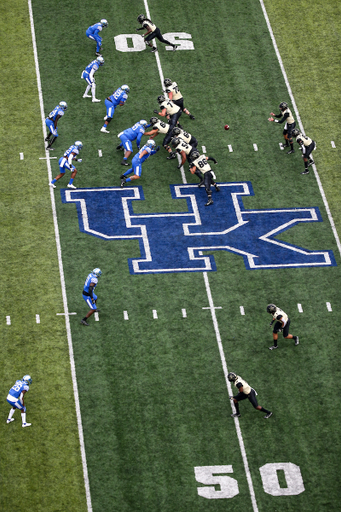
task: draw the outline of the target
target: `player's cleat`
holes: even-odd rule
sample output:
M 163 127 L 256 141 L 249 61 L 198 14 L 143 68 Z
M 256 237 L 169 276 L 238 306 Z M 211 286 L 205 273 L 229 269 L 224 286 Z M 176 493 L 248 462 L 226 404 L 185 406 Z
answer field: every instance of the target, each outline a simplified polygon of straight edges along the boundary
M 167 160 L 170 160 L 176 158 L 176 154 L 175 152 L 171 152 L 167 158 Z
M 93 97 L 92 102 L 99 102 L 102 100 L 94 98 Z
M 123 173 L 120 177 L 121 181 L 123 179 L 125 179 L 125 175 Z
M 121 185 L 120 185 L 123 189 L 125 182 L 126 184 L 126 179 L 124 178 L 122 179 L 121 180 Z
M 51 182 L 49 184 L 50 187 L 55 188 L 56 188 L 56 185 Z
M 203 184 L 204 186 L 204 180 L 202 180 L 198 185 L 199 189 Z
M 219 192 L 220 190 L 219 186 L 216 184 L 214 186 L 216 191 Z
M 236 417 L 241 417 L 241 414 L 239 413 L 235 413 L 231 414 L 231 417 L 235 418 Z
M 309 174 L 309 170 L 307 169 L 304 170 L 306 171 L 301 172 L 302 175 Z
M 310 160 L 308 166 L 309 167 L 314 164 L 315 164 L 314 160 Z
M 195 118 L 191 113 L 189 116 L 191 120 L 195 120 Z
M 32 426 L 31 425 L 31 423 L 23 423 L 22 426 L 24 428 Z
M 283 148 L 288 147 L 289 147 L 289 143 L 283 144 L 284 143 L 279 143 L 281 144 Z
M 123 159 L 121 163 L 121 165 L 128 166 L 129 165 L 127 161 Z
M 90 325 L 85 321 L 87 320 L 82 319 L 80 323 L 83 325 L 88 326 Z
M 278 348 L 277 344 L 276 346 L 274 345 L 270 347 L 269 346 L 269 350 L 273 350 Z
M 157 52 L 158 51 L 156 47 L 153 47 L 151 51 L 153 53 Z
M 45 141 L 49 141 L 50 137 L 48 135 L 45 139 Z
M 74 189 L 78 188 L 72 184 L 69 183 L 67 186 L 67 188 Z
M 267 419 L 271 417 L 273 413 L 271 411 L 263 417 L 265 418 L 263 419 Z
M 48 147 L 47 145 L 46 150 L 51 151 L 53 151 L 55 149 L 49 146 Z
M 213 202 L 212 198 L 209 198 L 208 202 L 204 205 L 207 206 L 214 204 L 213 203 Z
M 88 94 L 83 94 L 83 98 L 91 98 L 92 96 Z
M 294 337 L 295 341 L 295 346 L 299 345 L 299 337 L 297 336 Z
M 173 45 L 173 51 L 176 51 L 179 45 Z
M 102 127 L 100 131 L 104 133 L 111 133 L 104 127 Z
M 291 154 L 295 152 L 294 149 L 291 149 L 291 150 L 287 152 L 287 154 Z
M 7 419 L 6 423 L 8 424 L 14 421 L 16 419 L 14 418 L 10 418 L 12 419 Z

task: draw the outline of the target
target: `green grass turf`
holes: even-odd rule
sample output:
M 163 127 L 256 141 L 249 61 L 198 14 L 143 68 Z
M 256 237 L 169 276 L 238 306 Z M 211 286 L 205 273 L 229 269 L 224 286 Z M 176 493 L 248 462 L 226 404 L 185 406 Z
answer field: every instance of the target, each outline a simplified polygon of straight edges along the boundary
M 58 189 L 56 196 L 69 307 L 78 313 L 71 321 L 94 512 L 116 508 L 123 511 L 225 510 L 233 505 L 246 512 L 252 508 L 231 412 L 212 323 L 205 288 L 202 274 L 184 274 L 130 276 L 126 258 L 139 256 L 138 242 L 105 242 L 79 232 L 75 206 L 61 204 Z M 216 252 L 217 272 L 208 273 L 215 305 L 223 307 L 217 313 L 228 368 L 242 374 L 259 392 L 259 402 L 275 412 L 269 423 L 247 403 L 241 404 L 241 427 L 260 511 L 338 510 L 339 481 L 336 475 L 341 446 L 337 435 L 341 416 L 336 404 L 339 375 L 337 332 L 340 268 L 247 271 L 240 256 Z M 336 259 L 340 260 L 314 176 L 301 178 L 302 163 L 297 151 L 292 159 L 278 150 L 282 129 L 267 122 L 268 113 L 288 96 L 258 1 L 207 2 L 198 9 L 196 2 L 149 2 L 152 19 L 165 31 L 191 32 L 196 51 L 168 52 L 159 44 L 163 73 L 177 80 L 196 121 L 183 123 L 218 160 L 217 181 L 251 180 L 256 195 L 244 199 L 245 208 L 319 206 L 325 222 L 292 228 L 280 238 L 310 249 L 333 249 Z M 98 5 L 60 1 L 56 31 L 56 13 L 39 0 L 33 3 L 46 113 L 60 100 L 68 101 L 69 109 L 60 124 L 60 139 L 55 143 L 57 157 L 78 138 L 85 144 L 75 185 L 89 187 L 119 184 L 121 154 L 116 154 L 117 133 L 141 118 L 150 118 L 161 88 L 154 56 L 146 52 L 125 54 L 115 51 L 113 38 L 117 33 L 134 33 L 137 14 L 143 11 L 143 2 L 133 1 L 127 14 L 107 0 Z M 85 38 L 85 28 L 104 16 L 110 23 L 103 35 L 105 66 L 96 73 L 98 97 L 103 98 L 124 82 L 132 89 L 126 106 L 115 114 L 108 136 L 99 132 L 105 112 L 103 103 L 94 105 L 81 97 L 86 85 L 78 76 L 93 56 L 94 44 Z M 170 199 L 169 184 L 182 182 L 175 164 L 160 153 L 146 161 L 140 183 L 147 201 L 136 203 L 135 212 L 182 210 L 183 202 Z M 206 500 L 197 495 L 193 466 L 232 464 L 240 492 L 233 500 Z M 298 496 L 272 497 L 263 491 L 258 467 L 270 462 L 291 462 L 300 466 L 306 491 Z M 276 302 L 292 317 L 292 332 L 301 336 L 301 346 L 279 339 L 280 349 L 271 354 L 267 348 L 271 343 L 270 317 L 264 311 L 267 303 Z M 87 331 L 78 322 L 86 310 L 79 293 L 86 274 L 96 265 L 104 271 L 98 288 L 100 317 Z M 305 118 L 307 108 L 296 98 L 308 134 Z M 289 78 L 298 76 L 303 60 L 296 65 Z M 77 8 L 77 20 L 70 31 L 70 19 Z M 328 313 L 324 302 L 331 301 L 334 311 Z M 303 304 L 304 314 L 297 313 L 297 302 Z M 157 309 L 159 320 L 152 320 L 152 309 Z M 123 321 L 123 310 L 129 310 L 129 321 Z M 238 306 L 243 305 L 247 314 L 241 317 Z M 53 175 L 58 173 L 57 162 L 52 162 Z M 232 128 L 226 133 L 222 128 L 227 121 Z M 181 308 L 187 308 L 187 319 L 181 317 Z M 332 379 L 334 390 L 324 394 Z M 37 133 L 37 147 L 41 149 L 41 135 Z M 252 150 L 254 141 L 259 147 L 257 154 Z M 99 160 L 97 149 L 103 150 L 103 158 Z M 227 144 L 232 144 L 234 152 L 229 154 Z M 37 483 L 39 474 L 30 476 Z M 197 180 L 187 175 L 189 183 Z M 58 286 L 57 273 L 53 285 Z
M 11 2 L 11 8 L 1 6 L 0 24 L 3 40 L 10 52 L 3 51 L 0 58 L 3 75 L 0 112 L 1 117 L 0 172 L 0 236 L 1 240 L 0 263 L 2 270 L 1 366 L 0 377 L 1 386 L 0 469 L 0 509 L 4 511 L 61 512 L 66 510 L 81 511 L 86 509 L 83 478 L 64 318 L 55 315 L 63 310 L 49 191 L 47 187 L 46 163 L 38 158 L 44 155 L 38 95 L 27 1 Z M 15 380 L 28 373 L 32 375 L 33 383 L 26 397 L 27 419 L 33 426 L 22 430 L 20 413 L 14 413 L 15 422 L 9 425 L 5 422 L 10 408 L 5 398 Z M 41 323 L 36 325 L 35 314 L 40 314 Z M 6 315 L 11 316 L 11 325 L 6 325 Z M 19 159 L 19 152 L 24 152 L 24 160 Z

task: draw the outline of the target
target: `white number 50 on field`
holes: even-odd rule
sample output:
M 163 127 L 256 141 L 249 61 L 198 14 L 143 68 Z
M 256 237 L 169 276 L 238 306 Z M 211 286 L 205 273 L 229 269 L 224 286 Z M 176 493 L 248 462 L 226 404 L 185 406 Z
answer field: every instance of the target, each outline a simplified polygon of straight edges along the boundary
M 116 50 L 123 52 L 134 52 L 141 51 L 145 50 L 146 46 L 144 40 L 142 36 L 138 34 L 121 34 L 114 37 L 115 42 Z M 193 37 L 189 34 L 184 32 L 172 32 L 163 34 L 164 38 L 170 42 L 178 45 L 177 51 L 182 50 L 194 50 L 194 46 L 192 41 L 189 40 Z M 165 46 L 166 50 L 173 50 L 172 46 Z

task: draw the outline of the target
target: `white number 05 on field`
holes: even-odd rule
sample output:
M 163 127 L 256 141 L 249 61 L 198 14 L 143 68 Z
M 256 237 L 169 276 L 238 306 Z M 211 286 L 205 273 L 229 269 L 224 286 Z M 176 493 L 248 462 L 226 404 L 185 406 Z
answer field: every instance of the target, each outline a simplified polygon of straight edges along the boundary
M 297 495 L 301 493 L 305 490 L 299 466 L 292 463 L 267 463 L 259 469 L 261 475 L 264 491 L 273 496 L 286 496 Z M 196 481 L 206 485 L 206 487 L 198 487 L 197 490 L 199 496 L 209 499 L 221 499 L 232 498 L 239 493 L 238 483 L 236 479 L 226 475 L 227 474 L 233 473 L 232 465 L 222 465 L 220 466 L 202 466 L 194 467 Z M 287 486 L 285 487 L 280 487 L 277 471 L 283 470 Z M 217 485 L 221 489 L 216 489 Z
M 144 39 L 141 35 L 137 34 L 121 34 L 114 37 L 115 42 L 116 50 L 123 52 L 135 52 L 142 51 L 146 49 Z M 194 46 L 192 41 L 189 40 L 193 37 L 189 34 L 184 32 L 178 32 L 174 33 L 166 33 L 162 36 L 170 42 L 170 43 L 178 45 L 177 51 L 182 50 L 194 50 Z M 166 50 L 173 50 L 172 46 L 165 46 Z

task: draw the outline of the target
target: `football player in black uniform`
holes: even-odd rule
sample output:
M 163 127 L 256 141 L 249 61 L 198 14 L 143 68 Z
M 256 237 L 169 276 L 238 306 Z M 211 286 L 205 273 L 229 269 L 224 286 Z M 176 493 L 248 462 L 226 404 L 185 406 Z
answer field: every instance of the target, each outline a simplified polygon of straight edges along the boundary
M 149 132 L 145 132 L 144 135 L 148 136 L 151 139 L 153 139 L 160 133 L 164 134 L 164 138 L 162 144 L 165 149 L 170 155 L 166 159 L 171 159 L 176 158 L 176 153 L 174 153 L 169 145 L 172 137 L 172 132 L 171 128 L 169 124 L 162 121 L 155 117 L 150 118 L 150 124 L 152 128 Z
M 228 373 L 228 380 L 233 383 L 238 389 L 238 394 L 229 398 L 233 400 L 236 411 L 237 412 L 230 415 L 233 417 L 240 417 L 241 415 L 239 409 L 239 402 L 243 400 L 248 399 L 251 403 L 255 409 L 259 410 L 266 413 L 263 419 L 267 419 L 271 417 L 273 413 L 259 405 L 256 398 L 257 394 L 255 390 L 243 379 L 238 375 L 232 372 Z
M 179 137 L 187 143 L 193 147 L 197 148 L 198 143 L 197 139 L 190 134 L 186 131 L 177 126 L 173 128 L 172 133 L 172 137 Z
M 309 174 L 309 169 L 307 168 L 315 163 L 311 155 L 312 151 L 316 149 L 316 142 L 301 133 L 298 129 L 294 129 L 292 132 L 293 137 L 296 138 L 297 143 L 299 144 L 302 151 L 302 156 L 304 160 L 305 170 L 300 174 Z
M 273 330 L 273 337 L 274 345 L 268 348 L 271 350 L 278 349 L 278 333 L 283 331 L 283 337 L 287 339 L 294 339 L 295 346 L 299 345 L 299 337 L 289 334 L 290 319 L 286 313 L 275 305 L 270 303 L 267 307 L 267 312 L 273 316 L 273 320 L 271 321 L 270 326 L 271 326 L 275 323 Z
M 192 160 L 192 153 L 197 149 L 190 145 L 185 142 L 184 140 L 179 137 L 174 137 L 171 142 L 171 145 L 175 150 L 177 152 L 181 155 L 181 162 L 178 166 L 178 170 L 182 167 L 186 160 L 187 159 L 189 163 L 190 164 Z
M 279 106 L 280 114 L 276 115 L 272 111 L 270 115 L 275 117 L 276 119 L 272 117 L 267 118 L 270 121 L 274 121 L 277 123 L 281 124 L 285 122 L 283 133 L 286 142 L 282 147 L 289 147 L 290 144 L 290 150 L 286 153 L 289 154 L 294 153 L 294 149 L 292 137 L 292 131 L 296 125 L 294 118 L 291 112 L 287 103 L 282 101 Z
M 144 35 L 145 39 L 145 43 L 152 48 L 151 52 L 157 52 L 157 47 L 152 45 L 154 44 L 151 41 L 156 38 L 161 42 L 173 47 L 173 51 L 177 50 L 178 45 L 172 43 L 165 39 L 162 35 L 160 29 L 153 24 L 151 20 L 147 18 L 141 13 L 137 18 L 137 20 L 142 26 L 136 29 L 136 31 L 147 30 L 147 31 Z
M 184 101 L 183 96 L 180 91 L 176 82 L 174 82 L 170 79 L 169 78 L 165 78 L 164 80 L 164 84 L 166 88 L 165 91 L 168 95 L 168 98 L 181 108 L 181 109 L 185 114 L 189 115 L 190 119 L 194 120 L 195 118 L 189 111 L 188 109 L 184 107 Z
M 202 181 L 198 184 L 198 188 L 205 184 L 205 189 L 208 197 L 208 201 L 205 206 L 213 205 L 211 186 L 212 184 L 219 193 L 220 189 L 215 181 L 216 178 L 210 166 L 207 162 L 210 160 L 217 164 L 216 158 L 212 157 L 208 157 L 204 155 L 200 155 L 199 151 L 195 150 L 191 154 L 191 161 L 190 172 L 193 174 L 198 174 L 196 170 L 203 175 Z

